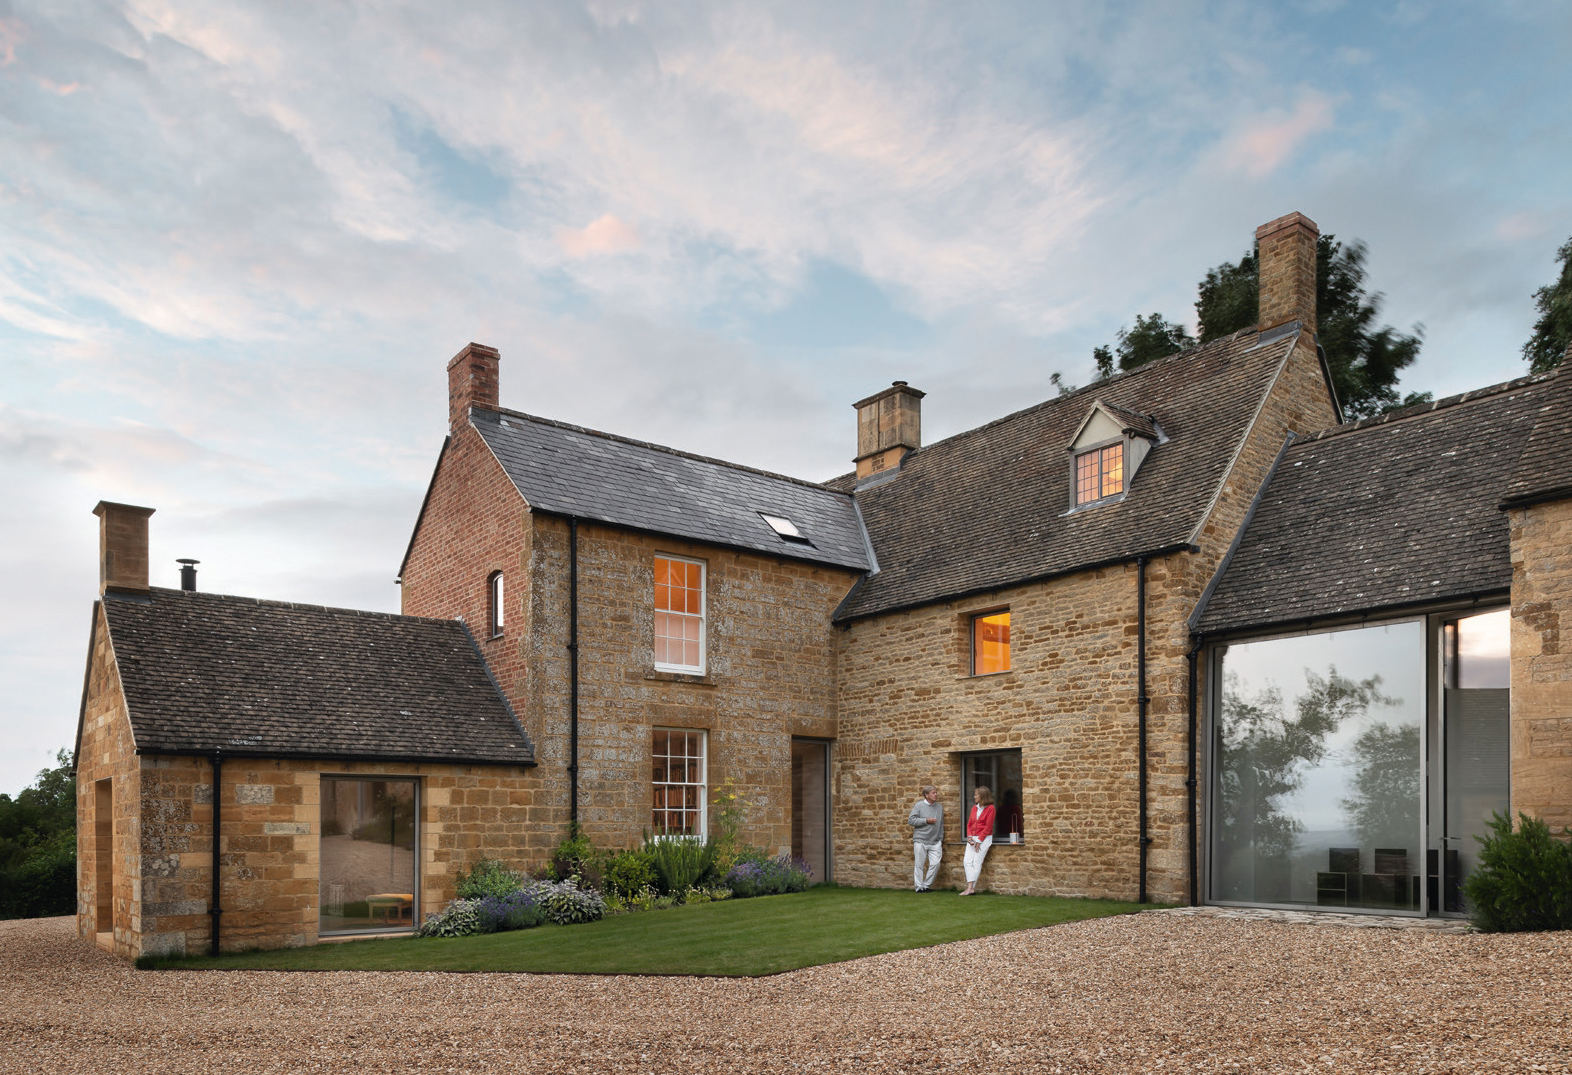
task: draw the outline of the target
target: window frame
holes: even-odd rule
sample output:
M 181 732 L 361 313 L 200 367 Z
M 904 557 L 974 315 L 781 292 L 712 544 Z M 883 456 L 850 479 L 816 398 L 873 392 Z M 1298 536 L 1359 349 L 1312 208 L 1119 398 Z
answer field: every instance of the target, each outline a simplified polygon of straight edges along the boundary
M 489 638 L 496 638 L 502 636 L 505 626 L 505 588 L 504 571 L 496 570 L 487 575 L 487 618 Z
M 968 617 L 968 640 L 969 650 L 968 675 L 975 678 L 1009 673 L 1013 668 L 1013 657 L 1010 638 L 1011 620 L 1009 606 L 970 613 Z M 979 667 L 979 641 L 978 634 L 980 626 L 984 621 L 1001 615 L 1005 617 L 1005 638 L 1003 644 L 1004 667 L 984 670 Z
M 965 752 L 960 754 L 962 806 L 962 832 L 973 805 L 972 792 L 977 783 L 973 763 L 980 760 L 988 760 L 992 765 L 992 782 L 987 784 L 994 796 L 995 816 L 994 846 L 1009 845 L 1009 831 L 1005 826 L 1004 800 L 1006 788 L 1000 786 L 1001 761 L 1012 759 L 1018 775 L 1014 786 L 1022 816 L 1018 832 L 1021 844 L 1026 842 L 1024 807 L 1024 768 L 1023 753 L 1019 747 L 995 750 Z
M 703 841 L 708 839 L 708 729 L 656 726 L 651 728 L 650 751 L 651 801 L 651 835 L 656 839 L 690 839 Z M 698 761 L 699 780 L 656 780 L 657 758 L 667 761 L 666 776 L 670 776 L 670 761 L 680 756 L 671 753 L 670 735 L 683 735 L 685 752 L 689 744 L 689 737 L 697 737 L 698 754 L 686 752 L 679 757 L 686 763 Z M 664 819 L 657 825 L 655 818 L 657 810 L 668 816 L 673 812 L 669 798 L 658 794 L 663 790 L 668 793 L 673 788 L 697 788 L 696 807 L 679 806 L 675 809 L 681 814 L 695 814 L 695 832 L 672 832 Z M 656 754 L 657 741 L 660 735 L 668 736 L 666 754 Z
M 652 622 L 651 649 L 653 666 L 657 671 L 689 675 L 705 675 L 707 666 L 708 577 L 707 564 L 701 560 L 672 554 L 656 552 L 652 559 Z M 697 566 L 699 570 L 699 612 L 695 614 L 658 607 L 658 597 L 661 584 L 657 573 L 662 561 L 667 561 Z M 697 620 L 697 663 L 692 665 L 659 660 L 657 643 L 662 638 L 672 637 L 660 634 L 660 618 L 662 614 Z
M 1072 454 L 1070 475 L 1072 510 L 1112 501 L 1123 496 L 1128 488 L 1127 468 L 1130 456 L 1127 446 L 1128 438 L 1120 438 L 1093 445 Z M 1081 499 L 1081 462 L 1090 457 L 1095 457 L 1097 466 L 1096 485 L 1099 495 L 1088 499 Z M 1105 463 L 1107 453 L 1118 450 L 1119 486 L 1112 492 L 1103 493 L 1109 471 Z

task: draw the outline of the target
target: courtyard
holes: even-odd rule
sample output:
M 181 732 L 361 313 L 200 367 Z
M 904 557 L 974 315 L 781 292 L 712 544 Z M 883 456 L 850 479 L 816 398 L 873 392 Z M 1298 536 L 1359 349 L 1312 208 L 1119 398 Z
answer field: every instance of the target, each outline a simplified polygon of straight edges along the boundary
M 1481 935 L 1419 928 L 1348 928 L 1333 919 L 1308 923 L 1158 911 L 1085 921 L 888 954 L 754 979 L 468 973 L 139 971 L 77 940 L 71 918 L 0 922 L 0 1073 L 404 1071 L 654 1072 L 923 1071 L 1031 1072 L 1572 1071 L 1572 934 Z

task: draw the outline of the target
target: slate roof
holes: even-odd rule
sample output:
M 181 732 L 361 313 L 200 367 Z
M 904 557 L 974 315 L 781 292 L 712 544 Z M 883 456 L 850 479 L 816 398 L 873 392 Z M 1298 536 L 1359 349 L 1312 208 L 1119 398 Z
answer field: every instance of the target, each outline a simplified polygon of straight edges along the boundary
M 1305 346 L 1298 332 L 1261 337 L 1251 329 L 1189 350 L 908 453 L 895 479 L 865 485 L 856 495 L 881 570 L 861 581 L 837 612 L 837 620 L 854 619 L 1191 544 L 1274 377 L 1293 346 Z M 1071 512 L 1069 444 L 1098 400 L 1123 415 L 1153 418 L 1169 439 L 1152 447 L 1121 500 Z
M 848 494 L 819 485 L 517 412 L 474 409 L 469 418 L 532 509 L 795 559 L 866 570 L 872 566 L 856 507 Z M 758 513 L 788 517 L 812 544 L 785 541 Z
M 136 748 L 143 753 L 223 753 L 242 756 L 350 758 L 533 765 L 533 748 L 461 622 L 293 604 L 154 587 L 146 597 L 110 594 L 101 602 L 127 702 Z
M 1562 365 L 1543 394 L 1538 417 L 1505 492 L 1504 506 L 1515 506 L 1572 496 L 1572 372 Z
M 1507 590 L 1511 580 L 1508 520 L 1498 508 L 1544 405 L 1552 400 L 1548 375 L 1537 375 L 1343 426 L 1296 441 L 1284 451 L 1195 626 L 1206 634 L 1387 610 Z

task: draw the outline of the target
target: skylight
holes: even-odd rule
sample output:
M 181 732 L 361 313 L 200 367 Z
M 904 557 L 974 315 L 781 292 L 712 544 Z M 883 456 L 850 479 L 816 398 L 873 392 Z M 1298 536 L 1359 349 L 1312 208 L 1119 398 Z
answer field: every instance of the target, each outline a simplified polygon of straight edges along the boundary
M 789 518 L 763 512 L 759 512 L 760 517 L 784 540 L 804 544 L 812 544 L 809 540 Z

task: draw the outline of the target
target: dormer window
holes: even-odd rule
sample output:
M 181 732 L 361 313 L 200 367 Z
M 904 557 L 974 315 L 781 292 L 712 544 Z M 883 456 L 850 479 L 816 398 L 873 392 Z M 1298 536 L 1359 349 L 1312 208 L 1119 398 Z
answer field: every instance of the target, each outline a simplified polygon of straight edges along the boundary
M 1152 417 L 1097 400 L 1069 445 L 1071 457 L 1071 511 L 1123 498 L 1136 471 L 1151 448 L 1166 439 Z
M 1076 505 L 1080 506 L 1124 493 L 1124 444 L 1120 442 L 1080 453 L 1075 458 Z

